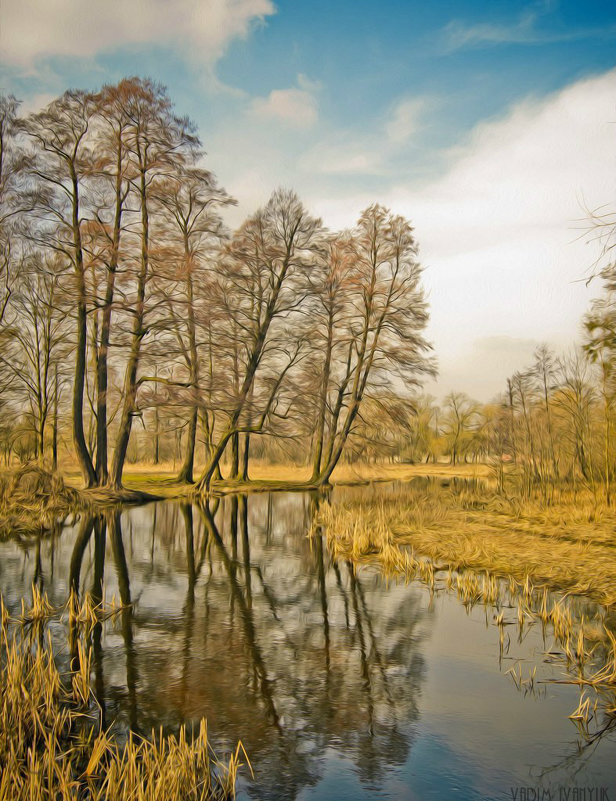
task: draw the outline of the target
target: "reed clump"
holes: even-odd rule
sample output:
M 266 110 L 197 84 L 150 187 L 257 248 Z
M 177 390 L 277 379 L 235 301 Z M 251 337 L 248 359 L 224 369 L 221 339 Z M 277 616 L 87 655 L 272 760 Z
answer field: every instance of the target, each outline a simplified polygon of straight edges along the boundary
M 0 475 L 0 539 L 17 538 L 52 530 L 71 513 L 84 507 L 84 499 L 78 491 L 66 485 L 61 475 L 57 472 L 50 472 L 36 464 L 27 464 L 14 471 Z
M 102 730 L 96 701 L 90 683 L 90 656 L 86 635 L 98 621 L 94 605 L 85 610 L 77 606 L 74 598 L 69 604 L 69 619 L 75 628 L 70 672 L 60 673 L 54 655 L 54 645 L 48 623 L 54 613 L 45 597 L 35 592 L 33 606 L 12 620 L 0 598 L 0 766 L 0 801 L 117 801 L 217 800 L 233 798 L 243 750 L 240 744 L 224 765 L 215 757 L 209 744 L 206 723 L 202 721 L 197 733 L 190 737 L 183 726 L 177 736 L 158 734 L 146 739 L 131 733 L 126 744 L 119 744 L 108 730 Z

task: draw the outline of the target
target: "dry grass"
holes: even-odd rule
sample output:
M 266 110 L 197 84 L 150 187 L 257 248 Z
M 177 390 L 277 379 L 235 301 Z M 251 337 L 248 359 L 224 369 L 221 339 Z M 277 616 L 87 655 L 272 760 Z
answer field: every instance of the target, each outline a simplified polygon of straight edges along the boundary
M 130 734 L 127 744 L 119 745 L 108 731 L 101 730 L 96 702 L 90 684 L 90 659 L 86 636 L 106 612 L 89 602 L 81 606 L 73 599 L 68 606 L 69 624 L 76 638 L 72 644 L 72 671 L 63 675 L 57 668 L 48 622 L 54 613 L 47 600 L 33 590 L 33 604 L 16 620 L 11 620 L 1 600 L 0 662 L 2 670 L 0 686 L 0 801 L 78 801 L 134 801 L 168 801 L 180 799 L 226 799 L 234 797 L 237 772 L 240 766 L 241 743 L 225 765 L 214 757 L 208 742 L 206 723 L 202 721 L 197 735 L 189 738 L 184 728 L 175 736 L 152 735 L 148 740 Z
M 550 510 L 530 504 L 515 510 L 485 489 L 479 498 L 475 492 L 450 492 L 431 484 L 419 490 L 410 487 L 341 504 L 322 503 L 310 535 L 324 531 L 333 559 L 347 559 L 355 564 L 376 563 L 385 573 L 420 579 L 434 591 L 446 586 L 468 607 L 479 604 L 494 608 L 493 622 L 499 631 L 501 657 L 511 642 L 506 627 L 513 627 L 521 641 L 527 626 L 539 623 L 545 634 L 551 628 L 554 645 L 546 653 L 546 661 L 562 663 L 564 677 L 557 681 L 580 686 L 580 703 L 570 716 L 583 738 L 592 741 L 616 726 L 616 641 L 609 609 L 596 607 L 592 621 L 579 612 L 572 595 L 581 594 L 609 604 L 616 602 L 616 549 L 614 545 L 615 516 L 612 510 L 595 506 L 589 498 L 579 498 L 576 508 L 565 502 Z M 535 665 L 524 673 L 520 664 L 506 672 L 522 693 L 538 694 Z M 587 692 L 595 693 L 593 702 Z
M 77 491 L 65 485 L 63 477 L 58 473 L 51 473 L 34 464 L 27 464 L 15 471 L 6 471 L 0 475 L 0 538 L 27 536 L 33 533 L 39 533 L 52 530 L 72 511 L 83 506 L 83 499 Z
M 376 555 L 384 563 L 402 559 L 407 551 L 429 559 L 440 569 L 488 571 L 493 575 L 515 579 L 587 596 L 605 605 L 616 604 L 616 510 L 595 504 L 592 496 L 578 497 L 577 502 L 565 500 L 545 509 L 540 504 L 509 502 L 489 490 L 454 492 L 434 485 L 418 489 L 410 487 L 360 501 L 322 506 L 319 519 L 325 526 L 332 551 L 339 556 L 354 559 Z M 395 557 L 391 548 L 400 552 L 401 556 Z
M 393 464 L 385 463 L 365 464 L 361 463 L 338 465 L 332 476 L 331 484 L 350 485 L 389 481 L 407 481 L 420 476 L 430 476 L 442 478 L 490 478 L 491 467 L 481 464 L 465 464 L 453 466 L 446 464 Z M 167 497 L 176 497 L 189 492 L 188 488 L 178 485 L 175 481 L 180 465 L 174 466 L 172 462 L 164 462 L 157 465 L 143 462 L 127 464 L 124 475 L 124 485 L 130 489 L 147 491 Z M 250 481 L 255 485 L 268 482 L 291 484 L 300 484 L 308 482 L 311 476 L 311 466 L 288 463 L 273 463 L 253 458 L 250 462 Z M 66 480 L 74 486 L 81 487 L 81 477 L 77 467 L 67 463 L 62 470 Z M 198 464 L 195 468 L 195 476 L 199 476 L 203 466 Z M 227 474 L 228 468 L 223 464 L 223 474 Z M 250 490 L 250 484 L 242 486 Z M 212 483 L 216 488 L 217 482 Z

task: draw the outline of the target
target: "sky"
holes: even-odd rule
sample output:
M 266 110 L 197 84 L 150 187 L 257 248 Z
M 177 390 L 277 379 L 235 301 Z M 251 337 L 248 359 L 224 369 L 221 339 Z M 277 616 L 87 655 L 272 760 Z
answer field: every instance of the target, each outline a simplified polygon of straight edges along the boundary
M 351 226 L 369 203 L 380 202 L 411 220 L 415 228 L 431 310 L 428 335 L 439 363 L 439 378 L 425 387 L 438 398 L 455 389 L 485 402 L 504 389 L 506 377 L 530 364 L 535 348 L 543 342 L 564 353 L 582 338 L 580 319 L 603 289 L 597 280 L 586 284 L 601 250 L 587 223 L 590 210 L 616 210 L 616 7 L 613 2 L 548 0 L 537 2 L 449 0 L 429 4 L 422 0 L 129 0 L 0 0 L 0 91 L 14 93 L 22 102 L 22 113 L 39 109 L 68 88 L 95 89 L 130 75 L 152 78 L 166 85 L 179 113 L 196 122 L 206 153 L 205 164 L 239 203 L 226 220 L 232 227 L 261 205 L 278 185 L 295 189 L 307 207 L 333 229 Z

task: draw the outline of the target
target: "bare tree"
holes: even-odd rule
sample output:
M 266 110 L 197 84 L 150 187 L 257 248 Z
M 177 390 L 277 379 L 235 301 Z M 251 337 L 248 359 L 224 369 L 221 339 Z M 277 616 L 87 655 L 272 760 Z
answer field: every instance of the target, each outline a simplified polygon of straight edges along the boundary
M 17 111 L 20 104 L 13 95 L 0 96 L 0 285 L 0 327 L 3 322 L 12 291 L 11 286 L 11 238 L 13 217 L 21 211 L 21 205 L 18 199 L 16 183 L 22 165 L 15 142 L 18 130 Z
M 140 244 L 135 288 L 131 311 L 132 321 L 129 352 L 123 387 L 123 402 L 111 469 L 110 482 L 112 487 L 120 488 L 136 403 L 139 384 L 138 373 L 143 341 L 148 332 L 146 324 L 146 297 L 152 261 L 150 222 L 150 207 L 157 182 L 178 169 L 193 158 L 198 142 L 190 122 L 173 114 L 172 105 L 164 88 L 149 81 L 135 81 L 135 89 L 126 100 L 124 111 L 128 119 L 128 142 L 129 156 L 134 164 L 135 176 L 131 183 L 139 203 L 139 216 L 138 235 Z
M 189 391 L 188 404 L 191 409 L 184 451 L 184 460 L 178 476 L 179 481 L 192 483 L 200 396 L 199 352 L 206 343 L 198 329 L 210 312 L 207 294 L 212 282 L 209 274 L 214 256 L 225 233 L 217 208 L 235 202 L 216 183 L 214 176 L 208 171 L 190 166 L 157 186 L 156 198 L 167 213 L 169 222 L 169 241 L 176 247 L 169 260 L 174 266 L 172 280 L 166 298 L 182 360 L 188 374 Z
M 458 392 L 452 392 L 445 397 L 442 421 L 442 426 L 452 466 L 457 464 L 468 448 L 472 433 L 479 422 L 479 405 L 464 393 Z
M 404 387 L 415 387 L 419 375 L 433 372 L 433 366 L 425 356 L 430 347 L 421 334 L 428 320 L 427 308 L 420 282 L 421 268 L 417 260 L 417 246 L 409 222 L 379 205 L 373 205 L 364 211 L 353 234 L 356 258 L 351 281 L 353 286 L 352 311 L 348 321 L 348 342 L 329 417 L 329 431 L 319 482 L 327 483 L 340 457 L 358 414 L 365 394 L 375 382 L 397 380 Z
M 129 157 L 129 134 L 131 122 L 126 110 L 132 96 L 141 92 L 140 82 L 135 79 L 124 80 L 116 86 L 105 86 L 97 97 L 95 142 L 96 156 L 92 165 L 93 176 L 98 182 L 97 204 L 93 211 L 92 240 L 92 269 L 96 270 L 98 262 L 104 269 L 103 291 L 95 293 L 93 300 L 95 319 L 101 314 L 100 326 L 96 325 L 93 344 L 96 363 L 96 472 L 98 484 L 105 485 L 108 480 L 108 408 L 109 358 L 116 280 L 121 254 L 121 246 L 126 206 L 134 173 L 134 165 Z
M 58 380 L 58 366 L 66 355 L 67 347 L 66 311 L 59 304 L 62 293 L 60 286 L 60 275 L 53 264 L 45 263 L 40 253 L 33 253 L 20 266 L 20 273 L 11 302 L 13 317 L 12 323 L 4 328 L 0 336 L 2 347 L 0 354 L 0 364 L 9 379 L 10 394 L 14 397 L 18 407 L 30 409 L 28 416 L 35 438 L 35 455 L 42 463 L 46 450 L 46 434 L 50 415 L 54 416 L 55 461 L 57 461 L 57 409 L 60 384 Z
M 95 106 L 94 95 L 83 91 L 69 91 L 48 105 L 46 109 L 26 119 L 23 128 L 34 146 L 30 171 L 31 179 L 39 185 L 38 206 L 39 214 L 43 219 L 38 227 L 30 231 L 39 244 L 48 246 L 65 257 L 73 266 L 76 316 L 75 368 L 74 373 L 72 415 L 74 445 L 84 482 L 88 487 L 96 484 L 96 472 L 85 440 L 83 415 L 87 338 L 87 303 L 84 256 L 82 237 L 82 213 L 81 192 L 84 173 L 90 168 L 86 140 Z
M 210 459 L 197 484 L 198 491 L 207 491 L 216 468 L 230 439 L 240 431 L 240 422 L 253 390 L 257 373 L 267 353 L 272 323 L 279 318 L 283 318 L 300 305 L 308 291 L 305 275 L 310 269 L 314 251 L 318 247 L 321 222 L 309 215 L 295 194 L 279 189 L 272 196 L 267 205 L 241 226 L 227 248 L 223 262 L 225 280 L 220 288 L 221 294 L 234 297 L 235 319 L 240 330 L 244 332 L 244 357 L 242 367 L 242 376 L 236 391 L 232 387 L 226 389 L 226 422 Z M 251 424 L 250 431 L 259 432 L 271 410 L 275 395 L 270 391 L 264 405 L 265 418 L 262 414 L 257 425 Z M 283 377 L 296 357 L 291 353 L 286 366 L 279 372 Z M 272 390 L 276 391 L 278 387 L 275 381 Z

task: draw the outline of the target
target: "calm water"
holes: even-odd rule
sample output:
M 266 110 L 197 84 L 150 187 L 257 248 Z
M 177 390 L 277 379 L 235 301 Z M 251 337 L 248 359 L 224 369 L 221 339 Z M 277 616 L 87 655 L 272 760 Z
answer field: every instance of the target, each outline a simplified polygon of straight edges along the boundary
M 209 511 L 168 501 L 128 510 L 102 521 L 79 520 L 60 534 L 37 541 L 0 544 L 0 588 L 9 607 L 16 608 L 36 580 L 56 605 L 64 603 L 71 585 L 133 604 L 119 620 L 107 623 L 102 637 L 94 642 L 94 679 L 107 724 L 147 732 L 159 724 L 170 730 L 207 716 L 210 736 L 221 755 L 241 739 L 254 767 L 254 781 L 245 773 L 239 790 L 242 798 L 283 799 L 461 799 L 564 798 L 576 788 L 597 787 L 616 800 L 616 736 L 613 730 L 587 744 L 568 717 L 578 704 L 579 691 L 575 686 L 542 682 L 563 676 L 563 666 L 545 661 L 545 653 L 555 646 L 539 625 L 527 626 L 520 641 L 516 626 L 508 627 L 509 648 L 501 655 L 493 608 L 468 608 L 445 587 L 434 593 L 419 582 L 386 581 L 373 567 L 355 571 L 346 562 L 333 563 L 321 538 L 307 538 L 315 501 L 301 493 L 227 497 Z M 506 671 L 520 663 L 524 675 L 537 668 L 534 692 L 520 692 Z M 507 619 L 516 620 L 516 609 L 505 610 Z

